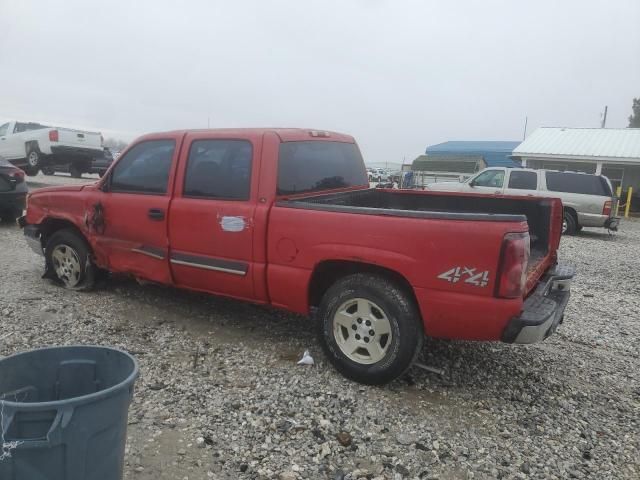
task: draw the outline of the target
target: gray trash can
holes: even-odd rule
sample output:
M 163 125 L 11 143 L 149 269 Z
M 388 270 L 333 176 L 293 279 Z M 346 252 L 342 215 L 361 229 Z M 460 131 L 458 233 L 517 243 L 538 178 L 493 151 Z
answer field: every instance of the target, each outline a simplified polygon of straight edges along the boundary
M 110 348 L 95 346 L 71 346 L 46 348 L 17 354 L 0 360 L 0 409 L 2 413 L 0 429 L 5 442 L 17 442 L 17 447 L 11 451 L 11 455 L 0 462 L 0 480 L 122 480 L 128 411 L 138 370 L 137 361 L 128 353 Z

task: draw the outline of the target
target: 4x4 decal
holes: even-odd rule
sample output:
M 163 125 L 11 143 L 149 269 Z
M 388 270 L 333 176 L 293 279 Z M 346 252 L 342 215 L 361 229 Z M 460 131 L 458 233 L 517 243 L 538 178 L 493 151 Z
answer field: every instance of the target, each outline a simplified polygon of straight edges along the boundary
M 477 268 L 470 268 L 465 266 L 463 267 L 455 267 L 437 276 L 437 278 L 453 283 L 457 283 L 459 281 L 481 287 L 487 286 L 489 281 L 489 271 L 487 270 L 476 273 Z

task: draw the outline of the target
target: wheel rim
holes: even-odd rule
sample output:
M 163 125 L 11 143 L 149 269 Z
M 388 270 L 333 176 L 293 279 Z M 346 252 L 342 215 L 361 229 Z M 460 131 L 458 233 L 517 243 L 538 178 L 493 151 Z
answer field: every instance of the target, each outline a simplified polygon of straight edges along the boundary
M 566 233 L 566 232 L 568 228 L 568 223 L 566 217 L 563 218 L 562 229 L 562 233 Z
M 56 246 L 52 252 L 52 263 L 57 276 L 67 287 L 75 287 L 79 283 L 81 274 L 81 266 L 78 254 L 74 249 L 67 245 L 62 244 Z
M 369 300 L 362 298 L 354 298 L 345 302 L 337 309 L 333 319 L 334 337 L 338 346 L 344 355 L 352 361 L 362 364 L 373 364 L 379 362 L 385 357 L 393 338 L 391 324 L 385 312 L 377 305 Z
M 34 167 L 38 165 L 38 156 L 37 152 L 33 151 L 29 153 L 28 160 L 29 165 Z

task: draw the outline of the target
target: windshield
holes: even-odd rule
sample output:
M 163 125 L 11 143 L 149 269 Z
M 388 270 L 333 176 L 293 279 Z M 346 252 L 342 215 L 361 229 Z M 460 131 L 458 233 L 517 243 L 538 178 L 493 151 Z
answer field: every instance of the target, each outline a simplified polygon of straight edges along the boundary
M 280 149 L 278 171 L 277 194 L 284 195 L 358 186 L 368 186 L 368 179 L 362 158 L 358 148 L 355 144 L 329 141 L 301 141 L 281 143 Z

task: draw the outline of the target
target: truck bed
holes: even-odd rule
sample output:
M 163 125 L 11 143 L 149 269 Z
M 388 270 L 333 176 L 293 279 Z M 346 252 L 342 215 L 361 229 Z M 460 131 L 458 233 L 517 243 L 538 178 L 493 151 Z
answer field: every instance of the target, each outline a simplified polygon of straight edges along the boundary
M 531 252 L 528 273 L 540 275 L 538 267 L 547 257 L 550 247 L 551 200 L 537 197 L 515 197 L 491 196 L 446 192 L 428 192 L 405 190 L 365 189 L 353 191 L 302 197 L 278 202 L 279 205 L 291 208 L 301 208 L 373 215 L 385 215 L 467 221 L 499 221 L 528 222 L 531 243 Z M 532 284 L 537 279 L 530 278 Z

